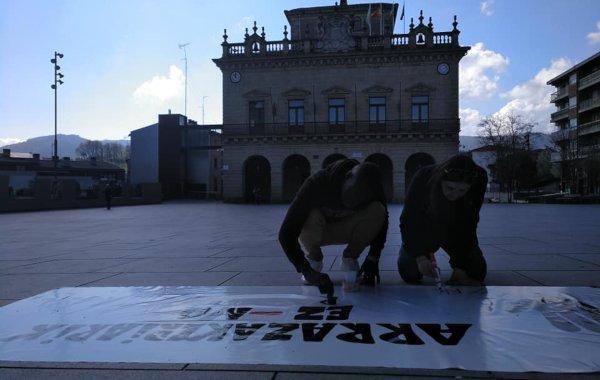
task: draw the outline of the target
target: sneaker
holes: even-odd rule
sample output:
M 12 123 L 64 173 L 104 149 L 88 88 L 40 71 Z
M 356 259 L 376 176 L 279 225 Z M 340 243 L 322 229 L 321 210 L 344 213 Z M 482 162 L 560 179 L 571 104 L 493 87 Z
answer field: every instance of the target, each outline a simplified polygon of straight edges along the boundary
M 319 261 L 311 259 L 312 258 L 307 257 L 307 259 L 312 269 L 320 273 L 322 271 L 323 267 L 323 260 Z M 304 276 L 305 275 L 301 275 L 301 279 L 302 279 L 304 285 L 311 285 L 311 283 L 306 280 Z
M 348 292 L 352 292 L 358 290 L 358 278 L 359 264 L 357 259 L 351 258 L 343 258 L 340 269 L 344 272 L 344 278 L 342 283 L 342 287 L 344 291 Z

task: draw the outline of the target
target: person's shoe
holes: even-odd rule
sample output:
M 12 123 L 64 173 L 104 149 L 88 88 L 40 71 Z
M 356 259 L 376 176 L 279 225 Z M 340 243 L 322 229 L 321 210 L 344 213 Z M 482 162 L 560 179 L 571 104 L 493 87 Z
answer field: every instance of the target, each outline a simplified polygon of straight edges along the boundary
M 323 268 L 323 260 L 319 261 L 311 259 L 312 258 L 307 257 L 307 259 L 312 269 L 318 272 L 321 272 Z M 310 282 L 305 279 L 304 275 L 300 275 L 304 285 L 312 285 Z
M 466 271 L 462 269 L 458 268 L 454 268 L 452 274 L 450 278 L 446 283 L 448 285 L 476 286 L 483 286 L 483 283 L 467 275 Z
M 342 261 L 340 269 L 344 272 L 344 278 L 342 283 L 342 287 L 344 291 L 348 292 L 352 292 L 358 290 L 359 285 L 358 281 L 358 277 L 359 265 L 358 260 L 353 258 L 342 258 Z

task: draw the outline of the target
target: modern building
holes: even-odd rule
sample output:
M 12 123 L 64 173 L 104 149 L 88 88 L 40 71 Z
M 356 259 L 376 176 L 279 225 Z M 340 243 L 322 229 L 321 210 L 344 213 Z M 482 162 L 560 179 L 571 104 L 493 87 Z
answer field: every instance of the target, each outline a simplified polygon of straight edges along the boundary
M 43 187 L 48 187 L 57 181 L 73 183 L 79 192 L 93 189 L 99 182 L 113 180 L 119 182 L 125 182 L 125 170 L 113 164 L 94 159 L 86 160 L 72 160 L 68 157 L 64 157 L 58 160 L 42 159 L 39 154 L 25 154 L 12 152 L 8 149 L 4 149 L 0 158 L 0 187 L 8 187 L 11 197 L 26 196 L 32 196 L 41 191 Z
M 470 47 L 460 46 L 456 15 L 449 31 L 435 31 L 431 17 L 425 18 L 422 11 L 416 22 L 411 18 L 407 33 L 393 34 L 399 6 L 391 3 L 349 4 L 342 0 L 339 5 L 295 9 L 284 11 L 289 25 L 284 26 L 282 39 L 268 40 L 264 29 L 256 25 L 245 34 L 243 42 L 231 42 L 225 30 L 221 57 L 212 61 L 222 70 L 223 86 L 223 168 L 222 175 L 224 200 L 250 200 L 257 188 L 264 199 L 274 202 L 290 201 L 306 177 L 339 158 L 346 157 L 375 162 L 383 169 L 388 199 L 396 201 L 403 200 L 406 187 L 413 173 L 423 165 L 443 160 L 457 153 L 459 129 L 458 105 L 459 62 Z
M 556 87 L 556 91 L 551 96 L 551 102 L 555 104 L 556 110 L 551 116 L 551 120 L 556 126 L 558 130 L 551 135 L 561 151 L 561 186 L 564 192 L 584 195 L 591 194 L 600 195 L 600 53 L 597 53 L 550 80 L 548 84 Z
M 214 197 L 220 197 L 221 181 L 220 183 L 221 154 L 220 125 L 199 125 L 194 121 L 179 114 L 168 113 L 159 115 L 157 123 L 130 132 L 131 141 L 130 172 L 130 182 L 134 185 L 140 185 L 146 183 L 160 183 L 163 195 L 169 198 L 175 198 L 189 196 Z

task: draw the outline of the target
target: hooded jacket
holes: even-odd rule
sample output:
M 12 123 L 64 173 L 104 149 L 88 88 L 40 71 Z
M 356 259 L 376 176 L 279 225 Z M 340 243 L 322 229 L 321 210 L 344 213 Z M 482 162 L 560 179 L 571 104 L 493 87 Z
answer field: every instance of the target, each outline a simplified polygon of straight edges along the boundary
M 472 170 L 475 177 L 468 192 L 462 197 L 454 202 L 446 199 L 442 192 L 441 183 L 447 170 L 464 158 L 456 156 L 441 164 L 424 166 L 416 172 L 409 186 L 400 220 L 400 226 L 403 244 L 410 255 L 415 256 L 425 255 L 437 251 L 441 245 L 463 252 L 467 252 L 478 244 L 476 233 L 479 215 L 487 185 L 487 174 L 484 169 L 472 163 Z
M 338 210 L 341 215 L 346 209 L 341 201 L 341 189 L 347 174 L 355 166 L 359 164 L 358 160 L 350 159 L 344 159 L 335 162 L 309 177 L 303 184 L 290 205 L 279 232 L 279 241 L 285 253 L 298 272 L 309 266 L 298 240 L 303 227 L 312 209 L 318 208 L 323 211 L 327 220 L 329 215 L 335 215 Z M 378 259 L 385 243 L 388 225 L 387 215 L 382 227 L 376 238 L 370 243 L 369 256 L 374 259 Z M 387 212 L 387 203 L 382 183 L 376 183 L 372 188 L 375 193 L 377 200 L 383 204 Z

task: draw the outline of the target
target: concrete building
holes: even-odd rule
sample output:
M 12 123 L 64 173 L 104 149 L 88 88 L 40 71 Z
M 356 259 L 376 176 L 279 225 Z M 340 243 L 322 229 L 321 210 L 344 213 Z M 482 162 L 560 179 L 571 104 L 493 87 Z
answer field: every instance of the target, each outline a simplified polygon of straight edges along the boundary
M 551 121 L 555 123 L 558 130 L 551 135 L 561 151 L 561 188 L 567 193 L 587 195 L 587 194 L 600 195 L 600 53 L 597 53 L 547 82 L 556 87 L 556 91 L 551 96 L 551 100 L 555 105 L 557 110 L 551 114 Z
M 384 172 L 388 199 L 401 202 L 409 179 L 420 166 L 445 159 L 457 153 L 459 128 L 458 105 L 459 61 L 470 48 L 459 45 L 456 15 L 450 32 L 434 32 L 433 22 L 421 14 L 415 22 L 411 17 L 408 34 L 393 34 L 399 5 L 390 3 L 350 4 L 342 0 L 339 5 L 296 9 L 284 11 L 290 26 L 284 26 L 283 39 L 267 40 L 265 29 L 254 26 L 251 31 L 246 31 L 243 42 L 230 42 L 226 30 L 222 47 L 222 57 L 214 60 L 223 75 L 223 192 L 225 200 L 250 200 L 254 189 L 258 188 L 265 199 L 273 202 L 290 201 L 305 178 L 339 158 L 347 157 L 376 162 Z
M 221 143 L 219 130 L 222 126 L 200 125 L 180 114 L 170 114 L 158 115 L 158 123 L 135 130 L 131 132 L 130 182 L 135 186 L 147 183 L 160 183 L 164 196 L 171 198 L 188 196 L 215 197 L 220 197 L 221 183 L 220 179 L 221 157 Z

